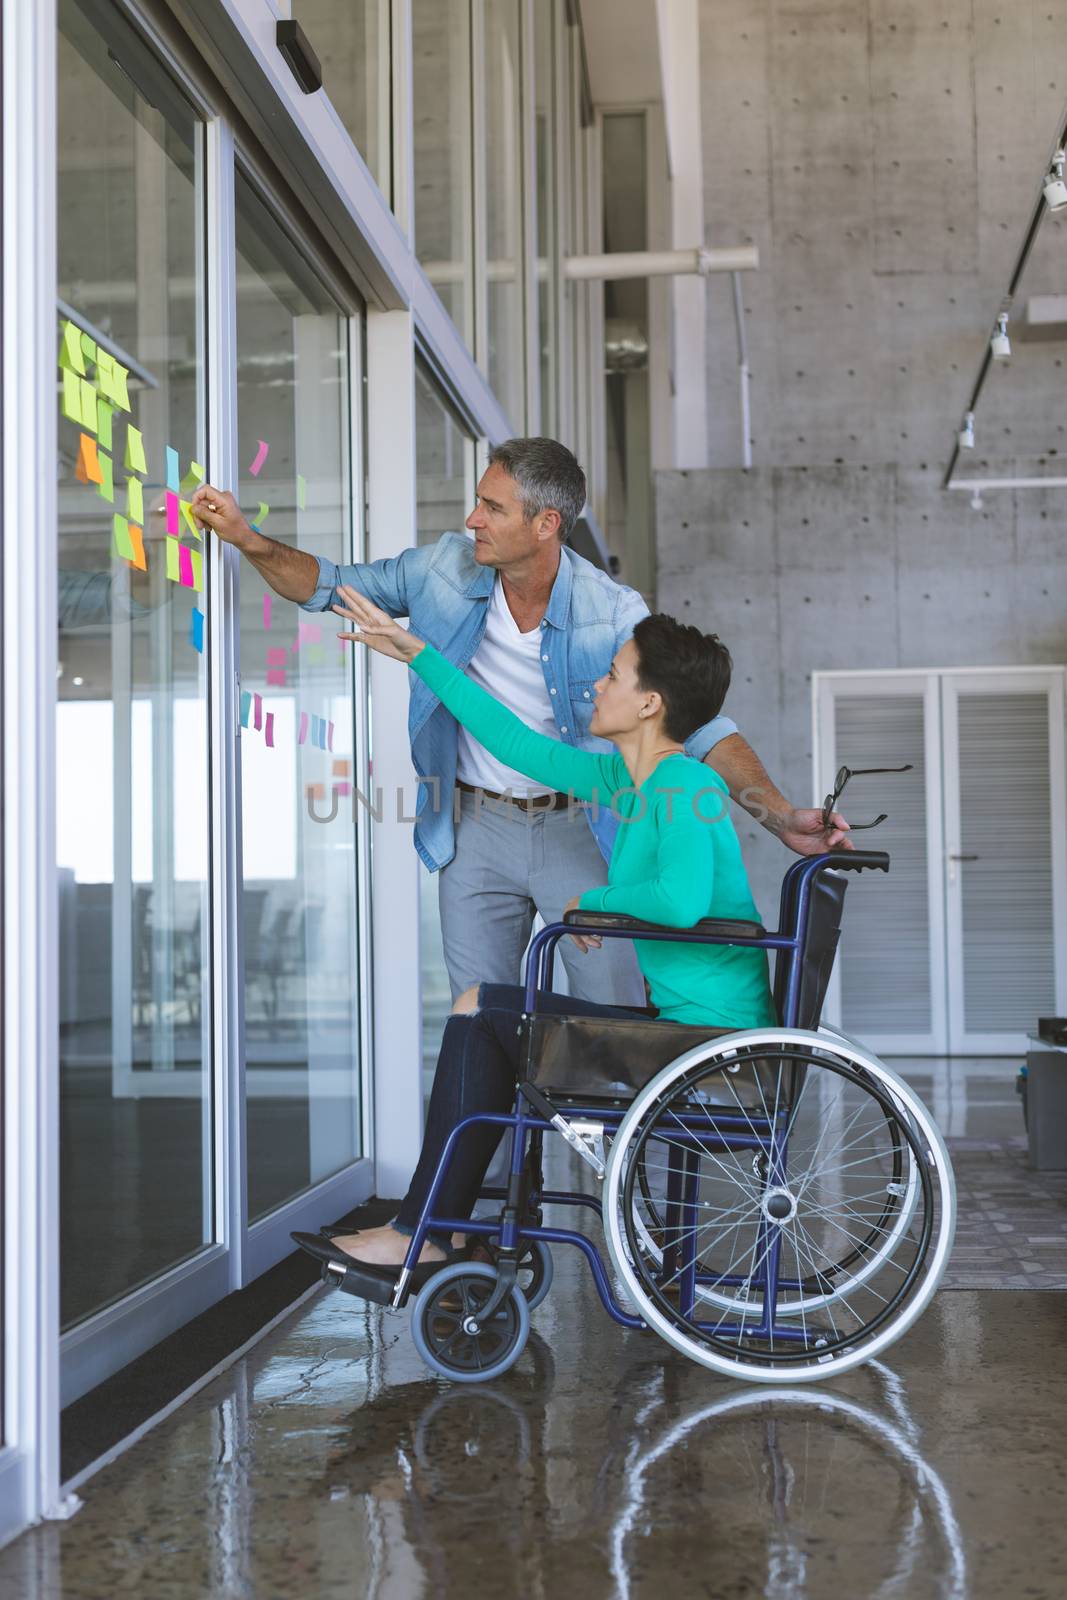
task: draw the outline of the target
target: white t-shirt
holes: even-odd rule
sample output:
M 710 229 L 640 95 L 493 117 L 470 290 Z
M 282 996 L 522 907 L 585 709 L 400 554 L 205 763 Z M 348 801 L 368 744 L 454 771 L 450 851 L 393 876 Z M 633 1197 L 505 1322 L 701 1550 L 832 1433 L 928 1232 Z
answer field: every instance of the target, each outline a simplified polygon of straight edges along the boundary
M 501 580 L 497 575 L 489 603 L 485 633 L 466 671 L 467 676 L 518 716 L 531 729 L 558 739 L 558 733 L 541 663 L 543 633 L 539 626 L 527 633 L 520 632 L 508 606 Z M 498 793 L 510 789 L 517 796 L 544 795 L 555 791 L 531 781 L 526 775 L 499 762 L 460 724 L 458 732 L 458 777 L 469 784 Z

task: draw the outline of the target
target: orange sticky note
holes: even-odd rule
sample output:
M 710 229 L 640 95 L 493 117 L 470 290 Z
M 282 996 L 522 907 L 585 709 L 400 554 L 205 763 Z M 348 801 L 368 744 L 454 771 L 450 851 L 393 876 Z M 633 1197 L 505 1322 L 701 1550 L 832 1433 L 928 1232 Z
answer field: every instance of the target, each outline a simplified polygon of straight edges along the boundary
M 96 440 L 82 432 L 79 439 L 79 451 L 75 471 L 78 482 L 100 484 L 104 481 L 98 454 Z
M 129 541 L 133 551 L 133 556 L 129 560 L 130 566 L 147 572 L 146 556 L 143 543 L 143 529 L 131 523 L 128 526 Z

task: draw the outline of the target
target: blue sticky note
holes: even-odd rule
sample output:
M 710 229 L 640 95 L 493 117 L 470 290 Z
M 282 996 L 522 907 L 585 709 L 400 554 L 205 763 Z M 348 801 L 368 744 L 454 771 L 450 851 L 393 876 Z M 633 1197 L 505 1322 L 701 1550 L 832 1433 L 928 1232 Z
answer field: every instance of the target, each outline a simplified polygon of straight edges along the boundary
M 176 494 L 179 492 L 180 485 L 179 470 L 179 453 L 172 447 L 166 446 L 166 483 L 167 489 Z
M 240 713 L 240 721 L 243 728 L 248 728 L 252 701 L 252 696 L 250 692 L 242 692 L 241 696 Z
M 192 646 L 197 652 L 203 653 L 204 629 L 204 613 L 198 608 L 194 606 L 191 615 L 189 640 Z

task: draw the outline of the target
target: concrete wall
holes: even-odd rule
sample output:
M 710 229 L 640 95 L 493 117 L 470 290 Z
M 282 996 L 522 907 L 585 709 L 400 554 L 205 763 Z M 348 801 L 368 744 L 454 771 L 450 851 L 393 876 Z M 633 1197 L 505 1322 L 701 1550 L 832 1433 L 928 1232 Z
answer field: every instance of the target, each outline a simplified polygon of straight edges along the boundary
M 752 379 L 753 469 L 742 471 L 732 309 L 727 283 L 708 282 L 709 471 L 656 474 L 656 516 L 660 606 L 722 632 L 735 656 L 730 709 L 788 793 L 807 803 L 813 790 L 810 675 L 814 670 L 1064 662 L 1067 658 L 1067 545 L 1062 536 L 1065 491 L 988 494 L 977 512 L 966 494 L 942 492 L 940 477 L 1067 95 L 1067 2 L 1046 0 L 1033 8 L 979 0 L 701 0 L 705 196 L 708 243 L 755 239 L 763 266 L 745 282 Z M 1064 470 L 1063 345 L 1016 342 L 1012 363 L 994 372 L 978 415 L 978 448 L 966 462 L 967 475 Z M 1067 283 L 1067 226 L 1046 222 L 1023 293 L 1062 293 Z M 746 845 L 765 912 L 786 861 L 781 848 L 754 827 Z

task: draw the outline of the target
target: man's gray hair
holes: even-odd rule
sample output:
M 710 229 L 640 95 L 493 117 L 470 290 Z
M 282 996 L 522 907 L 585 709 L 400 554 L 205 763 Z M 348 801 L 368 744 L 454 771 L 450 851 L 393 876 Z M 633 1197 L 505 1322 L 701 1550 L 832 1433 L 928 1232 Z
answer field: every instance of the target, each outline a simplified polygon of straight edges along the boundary
M 488 464 L 501 466 L 515 481 L 519 489 L 524 517 L 528 522 L 548 509 L 556 510 L 560 517 L 559 537 L 562 542 L 568 538 L 584 506 L 586 498 L 586 478 L 576 458 L 562 443 L 546 437 L 512 438 L 495 447 L 489 455 Z

